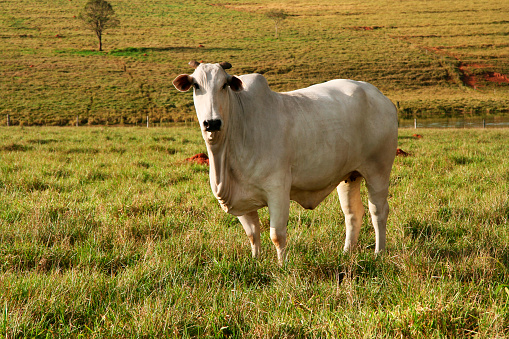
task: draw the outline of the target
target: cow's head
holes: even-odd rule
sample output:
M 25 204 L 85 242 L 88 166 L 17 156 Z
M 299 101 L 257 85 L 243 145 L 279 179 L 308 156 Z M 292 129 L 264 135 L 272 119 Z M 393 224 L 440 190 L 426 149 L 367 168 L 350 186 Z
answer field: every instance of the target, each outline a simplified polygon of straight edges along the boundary
M 218 64 L 201 64 L 192 60 L 189 64 L 196 69 L 191 75 L 184 74 L 180 75 L 173 81 L 173 85 L 180 91 L 185 92 L 194 87 L 193 94 L 194 102 L 199 121 L 202 131 L 211 133 L 220 131 L 228 117 L 229 103 L 231 91 L 237 92 L 243 89 L 242 81 L 238 78 L 228 74 L 225 70 L 231 68 L 231 64 L 225 62 Z

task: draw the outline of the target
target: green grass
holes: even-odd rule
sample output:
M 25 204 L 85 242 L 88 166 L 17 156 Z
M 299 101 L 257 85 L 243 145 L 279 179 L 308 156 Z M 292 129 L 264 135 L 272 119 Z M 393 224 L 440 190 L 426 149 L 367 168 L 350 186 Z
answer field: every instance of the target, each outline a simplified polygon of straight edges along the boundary
M 374 257 L 374 233 L 367 216 L 363 220 L 359 252 L 343 254 L 344 222 L 336 195 L 331 195 L 315 211 L 307 211 L 292 203 L 289 225 L 288 264 L 279 268 L 268 232 L 269 213 L 262 209 L 262 255 L 259 261 L 251 259 L 248 241 L 237 219 L 223 212 L 209 189 L 207 166 L 188 164 L 183 159 L 206 150 L 197 127 L 180 125 L 169 128 L 91 128 L 13 127 L 0 130 L 0 335 L 6 337 L 263 337 L 432 338 L 459 337 L 500 338 L 509 336 L 509 158 L 509 131 L 504 129 L 482 130 L 416 130 L 424 138 L 415 140 L 413 128 L 400 130 L 399 146 L 411 156 L 396 158 L 391 180 L 387 254 Z
M 106 30 L 104 37 L 105 53 L 98 53 L 94 33 L 83 29 L 76 17 L 85 4 L 80 1 L 42 1 L 28 0 L 21 3 L 5 2 L 0 18 L 2 58 L 0 62 L 0 73 L 5 80 L 0 83 L 0 124 L 6 124 L 5 115 L 10 114 L 12 124 L 33 125 L 73 125 L 78 114 L 82 124 L 141 124 L 148 114 L 152 122 L 165 124 L 174 121 L 191 121 L 195 119 L 191 95 L 178 93 L 170 83 L 179 74 L 192 71 L 186 64 L 193 59 L 209 62 L 229 61 L 234 65 L 232 72 L 236 74 L 259 72 L 264 74 L 275 91 L 287 91 L 336 78 L 348 78 L 372 82 L 395 102 L 399 102 L 401 117 L 451 116 L 469 114 L 482 116 L 507 113 L 509 90 L 508 83 L 487 82 L 485 75 L 492 72 L 509 75 L 509 50 L 505 17 L 509 16 L 509 4 L 495 0 L 481 1 L 366 1 L 359 3 L 339 0 L 324 2 L 315 0 L 280 3 L 266 0 L 225 3 L 210 2 L 124 1 L 111 0 L 121 22 L 120 28 Z M 274 24 L 264 15 L 268 10 L 283 7 L 289 13 L 280 30 L 280 39 L 274 39 Z M 476 90 L 463 84 L 464 72 L 477 76 Z

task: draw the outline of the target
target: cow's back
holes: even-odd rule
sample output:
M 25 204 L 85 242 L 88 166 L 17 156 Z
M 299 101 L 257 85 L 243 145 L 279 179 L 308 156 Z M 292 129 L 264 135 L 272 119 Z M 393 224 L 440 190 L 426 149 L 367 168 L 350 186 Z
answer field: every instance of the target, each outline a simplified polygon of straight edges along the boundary
M 374 86 L 365 82 L 339 79 L 330 81 L 303 89 L 280 94 L 285 98 L 285 106 L 283 110 L 289 112 L 289 118 L 293 121 L 292 126 L 294 130 L 294 138 L 309 143 L 314 139 L 317 147 L 330 147 L 329 143 L 333 143 L 341 148 L 347 147 L 353 147 L 359 152 L 368 152 L 373 149 L 375 144 L 386 143 L 388 138 L 397 142 L 397 112 L 393 103 Z M 334 148 L 329 150 L 334 153 Z M 359 148 L 362 144 L 365 148 Z M 306 138 L 302 138 L 303 134 Z

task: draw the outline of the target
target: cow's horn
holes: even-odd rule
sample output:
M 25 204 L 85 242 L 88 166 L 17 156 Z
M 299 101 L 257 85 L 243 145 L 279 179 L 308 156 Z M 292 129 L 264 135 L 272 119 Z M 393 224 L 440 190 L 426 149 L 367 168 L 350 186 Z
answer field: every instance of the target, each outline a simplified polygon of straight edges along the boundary
M 226 70 L 227 69 L 233 68 L 232 67 L 232 65 L 230 63 L 226 62 L 221 62 L 220 65 L 222 68 Z
M 200 63 L 195 60 L 193 60 L 189 62 L 189 65 L 194 68 L 196 69 L 200 64 Z

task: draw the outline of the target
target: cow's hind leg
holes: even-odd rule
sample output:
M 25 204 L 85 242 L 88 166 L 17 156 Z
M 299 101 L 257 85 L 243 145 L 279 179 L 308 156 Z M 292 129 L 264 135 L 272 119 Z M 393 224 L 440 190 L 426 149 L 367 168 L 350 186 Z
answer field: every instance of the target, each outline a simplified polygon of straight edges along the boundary
M 366 181 L 368 190 L 369 208 L 373 225 L 375 232 L 376 242 L 375 253 L 380 253 L 385 249 L 386 241 L 386 226 L 389 210 L 388 197 L 389 179 L 389 175 L 385 176 L 377 176 L 373 179 L 368 179 L 366 176 Z
M 252 255 L 254 258 L 258 258 L 260 254 L 260 223 L 258 213 L 257 211 L 254 211 L 239 217 L 238 218 L 242 225 L 250 241 L 252 250 Z
M 287 193 L 283 191 L 268 198 L 268 206 L 270 218 L 270 236 L 272 241 L 276 248 L 279 264 L 282 265 L 285 263 L 286 257 L 287 231 L 287 224 L 289 216 L 289 211 L 290 203 L 289 194 L 284 194 Z
M 354 178 L 356 179 L 343 181 L 337 188 L 342 210 L 343 210 L 345 216 L 346 236 L 344 250 L 345 252 L 354 249 L 357 245 L 359 234 L 361 228 L 364 209 L 361 199 L 360 190 L 360 186 L 362 179 L 361 177 Z

